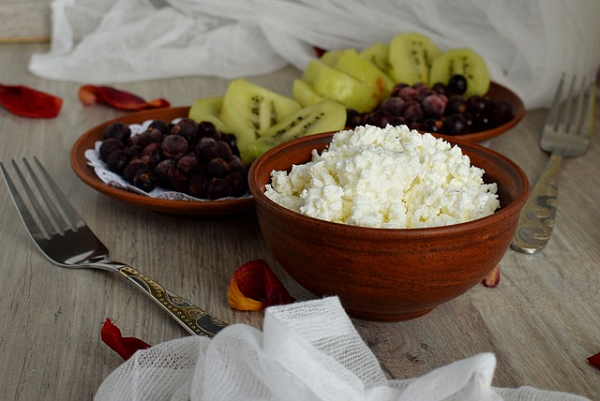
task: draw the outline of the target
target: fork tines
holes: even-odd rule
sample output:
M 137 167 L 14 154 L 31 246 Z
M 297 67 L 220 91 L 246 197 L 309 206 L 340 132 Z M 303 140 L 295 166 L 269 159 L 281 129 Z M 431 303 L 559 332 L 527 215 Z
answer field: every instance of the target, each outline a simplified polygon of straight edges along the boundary
M 10 193 L 24 223 L 34 238 L 42 238 L 50 239 L 54 234 L 63 235 L 66 230 L 76 230 L 82 223 L 82 219 L 73 208 L 37 158 L 34 157 L 34 162 L 41 175 L 42 179 L 34 171 L 27 159 L 23 158 L 23 163 L 30 179 L 27 179 L 15 160 L 12 160 L 12 165 L 17 177 L 16 181 L 20 184 L 22 195 L 13 181 L 4 165 L 0 161 L 0 168 L 4 177 Z
M 591 134 L 595 96 L 596 83 L 594 78 L 590 80 L 585 77 L 581 78 L 581 83 L 577 85 L 577 77 L 574 75 L 571 80 L 568 92 L 566 99 L 561 108 L 562 91 L 565 80 L 565 74 L 563 74 L 556 91 L 553 102 L 547 116 L 545 124 L 546 128 L 551 127 L 554 131 L 563 132 L 569 134 Z

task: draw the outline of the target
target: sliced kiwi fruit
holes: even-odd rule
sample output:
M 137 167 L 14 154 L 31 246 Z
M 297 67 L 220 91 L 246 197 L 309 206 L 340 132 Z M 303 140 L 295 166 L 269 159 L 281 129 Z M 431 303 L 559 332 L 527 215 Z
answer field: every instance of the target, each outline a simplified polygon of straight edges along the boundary
M 389 44 L 383 43 L 380 42 L 366 48 L 359 52 L 360 56 L 370 61 L 377 66 L 380 70 L 385 72 L 389 71 Z
M 277 145 L 290 140 L 301 137 L 322 132 L 337 131 L 343 129 L 346 123 L 346 111 L 345 107 L 334 101 L 326 99 L 316 104 L 304 108 L 275 125 L 271 127 L 265 135 L 252 142 L 245 144 L 240 150 L 243 159 L 245 162 L 254 160 L 268 150 Z
M 372 87 L 374 91 L 372 95 L 376 97 L 379 102 L 388 97 L 394 85 L 394 83 L 390 77 L 376 66 L 375 64 L 359 55 L 356 49 L 351 48 L 341 52 L 334 66 L 337 70 L 341 71 L 354 78 Z
M 308 83 L 300 79 L 294 79 L 292 89 L 292 94 L 293 98 L 301 104 L 301 106 L 306 107 L 317 103 L 323 100 L 322 96 L 316 93 Z
M 225 133 L 229 132 L 229 130 L 221 119 L 220 114 L 223 102 L 223 96 L 217 96 L 219 97 L 203 98 L 196 100 L 190 108 L 188 115 L 188 117 L 196 121 L 197 122 L 208 121 L 214 124 L 218 131 Z
M 360 112 L 367 112 L 373 110 L 378 103 L 378 98 L 374 96 L 372 87 L 318 60 L 313 59 L 309 62 L 308 66 L 303 75 L 302 79 L 310 85 L 316 93 L 328 99 L 334 100 L 340 103 L 346 107 L 354 109 Z
M 487 93 L 490 85 L 490 79 L 486 63 L 483 57 L 470 48 L 462 48 L 460 49 L 453 49 L 443 53 L 434 60 L 430 70 L 429 82 L 433 84 L 440 82 L 446 83 L 454 75 L 463 75 L 467 81 L 467 88 L 463 96 L 467 98 L 474 95 L 482 96 Z
M 329 50 L 322 54 L 319 60 L 325 64 L 331 67 L 335 66 L 339 58 L 345 50 Z
M 396 83 L 405 83 L 411 85 L 420 82 L 429 85 L 429 71 L 432 63 L 441 53 L 440 49 L 426 36 L 415 32 L 409 32 L 395 35 L 390 42 L 389 49 L 389 61 L 390 67 L 389 74 Z
M 260 137 L 272 126 L 283 120 L 286 116 L 296 113 L 301 109 L 301 105 L 293 99 L 276 93 L 243 79 L 237 79 L 230 83 L 223 98 L 222 106 L 219 117 L 232 133 L 235 133 L 238 143 L 250 142 Z

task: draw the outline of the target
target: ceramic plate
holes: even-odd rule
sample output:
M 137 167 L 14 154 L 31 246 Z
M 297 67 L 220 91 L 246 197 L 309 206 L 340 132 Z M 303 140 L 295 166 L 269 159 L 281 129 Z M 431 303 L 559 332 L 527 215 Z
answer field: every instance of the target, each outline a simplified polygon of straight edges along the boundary
M 85 154 L 86 150 L 93 149 L 97 141 L 103 140 L 105 127 L 114 122 L 118 121 L 128 124 L 140 124 L 148 120 L 160 119 L 170 121 L 188 115 L 189 107 L 177 107 L 145 111 L 120 117 L 103 123 L 89 130 L 76 141 L 71 150 L 71 165 L 78 177 L 91 187 L 105 195 L 141 208 L 152 211 L 170 214 L 196 216 L 207 216 L 224 215 L 255 210 L 254 199 L 250 197 L 218 200 L 204 200 L 200 201 L 180 200 L 159 199 L 135 193 L 105 184 L 96 174 L 93 168 L 89 166 Z

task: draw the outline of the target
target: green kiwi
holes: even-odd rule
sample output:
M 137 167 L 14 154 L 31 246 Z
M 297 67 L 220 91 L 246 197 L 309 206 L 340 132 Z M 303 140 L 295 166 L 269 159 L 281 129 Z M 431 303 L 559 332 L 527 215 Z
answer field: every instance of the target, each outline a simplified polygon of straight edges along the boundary
M 388 98 L 393 87 L 394 83 L 388 75 L 382 71 L 372 62 L 360 56 L 356 50 L 352 48 L 342 51 L 337 58 L 334 68 L 372 87 L 373 92 L 372 95 L 376 97 L 380 103 L 384 98 Z
M 188 115 L 188 117 L 198 122 L 207 121 L 213 123 L 219 132 L 227 133 L 229 130 L 221 119 L 220 114 L 223 102 L 223 96 L 219 96 L 217 97 L 197 99 L 190 108 Z
M 334 67 L 340 57 L 344 51 L 345 50 L 330 50 L 322 54 L 319 60 L 325 64 L 331 67 Z
M 457 74 L 462 75 L 467 79 L 467 89 L 463 96 L 467 98 L 473 95 L 483 96 L 488 91 L 490 84 L 490 80 L 487 66 L 484 58 L 468 47 L 459 49 L 452 49 L 440 55 L 434 60 L 430 70 L 429 83 L 434 84 L 439 82 L 446 83 L 452 76 Z
M 292 94 L 293 98 L 301 104 L 301 106 L 306 107 L 319 102 L 324 98 L 316 93 L 309 84 L 304 81 L 300 79 L 294 79 L 292 89 Z
M 389 71 L 389 44 L 383 43 L 378 43 L 366 48 L 359 52 L 360 56 L 370 61 L 377 66 L 380 70 L 385 72 Z
M 360 112 L 367 112 L 372 110 L 378 105 L 378 97 L 374 96 L 372 87 L 318 60 L 313 59 L 309 62 L 308 66 L 303 75 L 302 79 L 310 85 L 316 93 L 328 99 L 334 100 L 340 103 L 346 107 L 354 109 Z
M 301 109 L 301 105 L 293 99 L 276 93 L 243 79 L 237 79 L 230 83 L 223 98 L 222 107 L 220 113 L 220 118 L 230 131 L 235 134 L 239 144 L 252 141 L 260 137 L 272 126 L 283 120 L 286 116 L 296 113 Z
M 441 53 L 439 49 L 427 36 L 413 32 L 397 34 L 390 42 L 389 49 L 389 61 L 390 67 L 389 74 L 396 83 L 405 83 L 411 85 L 421 82 L 428 85 L 429 83 L 429 69 L 434 59 L 438 57 Z
M 337 131 L 343 129 L 346 123 L 346 111 L 345 107 L 334 101 L 326 99 L 318 103 L 304 108 L 273 126 L 261 138 L 243 145 L 240 149 L 243 162 L 251 162 L 268 150 L 277 145 L 290 140 L 301 137 L 322 132 Z

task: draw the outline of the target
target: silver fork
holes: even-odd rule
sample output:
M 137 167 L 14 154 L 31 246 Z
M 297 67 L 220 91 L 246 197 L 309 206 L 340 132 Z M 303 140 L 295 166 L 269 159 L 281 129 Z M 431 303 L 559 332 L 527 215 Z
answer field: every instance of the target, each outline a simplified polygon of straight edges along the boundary
M 565 81 L 564 73 L 556 91 L 555 98 L 546 118 L 542 131 L 540 145 L 541 149 L 551 153 L 546 168 L 533 189 L 526 203 L 521 212 L 516 233 L 511 244 L 511 248 L 517 251 L 529 254 L 534 254 L 543 250 L 551 235 L 555 220 L 558 186 L 558 177 L 561 164 L 564 157 L 574 157 L 582 155 L 586 152 L 593 129 L 593 125 L 595 102 L 595 80 L 587 85 L 584 77 L 579 88 L 579 94 L 575 99 L 574 94 L 576 86 L 576 77 L 572 77 L 567 99 L 561 108 L 562 89 Z
M 41 180 L 24 157 L 23 162 L 30 177 L 31 184 L 38 191 L 34 191 L 14 160 L 12 164 L 28 203 L 21 196 L 4 165 L 0 161 L 0 169 L 24 224 L 39 249 L 50 261 L 59 266 L 73 268 L 91 268 L 111 271 L 126 279 L 152 299 L 191 334 L 212 337 L 227 325 L 224 322 L 167 289 L 157 282 L 130 266 L 110 259 L 108 249 L 95 235 L 69 202 L 36 157 L 34 161 L 41 175 Z

